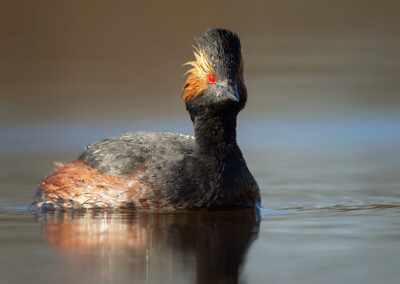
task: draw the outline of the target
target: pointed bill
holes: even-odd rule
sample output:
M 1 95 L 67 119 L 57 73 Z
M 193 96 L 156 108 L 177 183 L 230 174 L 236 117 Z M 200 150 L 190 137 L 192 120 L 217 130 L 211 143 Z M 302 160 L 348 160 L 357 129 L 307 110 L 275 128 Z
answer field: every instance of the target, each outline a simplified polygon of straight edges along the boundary
M 230 99 L 236 102 L 239 102 L 240 100 L 240 98 L 237 90 L 237 86 L 236 84 L 231 88 L 222 87 L 222 90 L 225 95 Z

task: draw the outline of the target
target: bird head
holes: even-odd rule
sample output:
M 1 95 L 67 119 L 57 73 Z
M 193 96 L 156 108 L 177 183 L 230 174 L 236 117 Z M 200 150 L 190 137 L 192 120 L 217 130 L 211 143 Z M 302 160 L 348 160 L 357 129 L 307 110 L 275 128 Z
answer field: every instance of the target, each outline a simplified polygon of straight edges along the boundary
M 188 76 L 182 90 L 182 95 L 188 110 L 192 116 L 207 113 L 228 113 L 237 114 L 245 105 L 247 98 L 247 91 L 244 83 L 243 70 L 243 62 L 239 37 L 234 33 L 225 29 L 210 29 L 205 32 L 205 34 L 196 40 L 197 45 L 194 49 L 195 60 L 184 64 L 192 67 L 187 72 Z

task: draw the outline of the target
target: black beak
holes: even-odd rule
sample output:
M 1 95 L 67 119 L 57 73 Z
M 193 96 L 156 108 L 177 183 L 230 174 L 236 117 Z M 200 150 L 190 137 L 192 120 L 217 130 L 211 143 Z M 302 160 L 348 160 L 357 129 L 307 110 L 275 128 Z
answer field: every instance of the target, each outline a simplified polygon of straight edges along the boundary
M 236 102 L 239 102 L 240 100 L 240 98 L 237 89 L 237 84 L 232 84 L 234 85 L 228 85 L 220 86 L 221 91 L 230 99 Z

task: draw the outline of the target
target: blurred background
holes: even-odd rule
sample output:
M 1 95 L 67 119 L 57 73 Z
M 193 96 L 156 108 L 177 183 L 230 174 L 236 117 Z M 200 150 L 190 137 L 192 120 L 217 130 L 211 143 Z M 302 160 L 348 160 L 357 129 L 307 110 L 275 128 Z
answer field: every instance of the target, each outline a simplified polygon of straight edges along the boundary
M 238 139 L 250 167 L 268 198 L 263 202 L 271 202 L 271 191 L 281 182 L 299 184 L 298 177 L 314 183 L 316 172 L 330 166 L 323 183 L 349 179 L 382 192 L 382 182 L 397 185 L 400 155 L 400 22 L 398 1 L 321 0 L 291 1 L 205 1 L 201 2 L 175 1 L 162 2 L 142 1 L 19 1 L 1 1 L 0 12 L 0 148 L 4 181 L 12 175 L 11 182 L 26 199 L 31 200 L 31 192 L 41 178 L 50 171 L 53 160 L 66 161 L 75 159 L 86 145 L 107 137 L 140 130 L 193 133 L 192 125 L 181 99 L 180 90 L 185 80 L 183 63 L 193 59 L 192 48 L 194 38 L 201 36 L 209 27 L 226 27 L 238 33 L 242 40 L 246 83 L 249 95 L 248 105 L 240 115 L 238 122 Z M 26 182 L 24 191 L 14 183 L 15 177 Z M 290 176 L 307 165 L 314 169 Z M 279 173 L 277 182 L 272 176 Z M 274 208 L 274 203 L 263 203 Z
M 398 110 L 400 103 L 400 32 L 399 1 L 355 0 L 327 1 L 323 0 L 221 1 L 42 1 L 19 0 L 15 1 L 0 1 L 0 97 L 0 125 L 33 123 L 133 121 L 137 119 L 157 119 L 161 117 L 170 117 L 188 120 L 180 95 L 185 69 L 182 64 L 193 59 L 192 48 L 195 37 L 201 36 L 206 29 L 212 27 L 225 27 L 237 32 L 242 39 L 246 83 L 249 94 L 249 102 L 243 116 L 270 115 L 292 116 L 362 114 L 387 114 Z

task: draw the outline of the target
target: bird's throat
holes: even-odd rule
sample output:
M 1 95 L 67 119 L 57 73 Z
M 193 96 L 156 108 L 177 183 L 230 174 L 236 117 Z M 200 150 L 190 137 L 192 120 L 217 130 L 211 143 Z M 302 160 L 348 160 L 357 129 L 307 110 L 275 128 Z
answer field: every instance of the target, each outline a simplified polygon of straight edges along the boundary
M 210 155 L 216 157 L 225 155 L 237 148 L 236 137 L 236 115 L 231 115 L 227 116 L 204 116 L 195 117 L 193 121 L 194 125 L 196 144 L 196 152 L 203 155 Z

